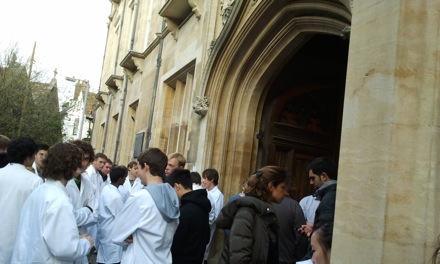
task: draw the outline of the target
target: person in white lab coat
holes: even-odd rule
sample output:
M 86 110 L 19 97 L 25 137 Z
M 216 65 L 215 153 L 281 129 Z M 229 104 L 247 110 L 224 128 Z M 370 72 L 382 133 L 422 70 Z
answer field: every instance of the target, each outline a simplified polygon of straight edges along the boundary
M 128 171 L 128 175 L 125 180 L 124 184 L 118 187 L 118 189 L 123 199 L 124 204 L 130 196 L 132 194 L 142 189 L 145 186 L 141 182 L 138 173 L 138 161 L 132 161 L 127 165 Z M 121 263 L 132 263 L 133 256 L 133 252 L 132 244 L 128 244 L 123 246 L 122 259 Z
M 107 264 L 116 263 L 120 263 L 122 255 L 122 246 L 116 244 L 111 241 L 111 237 L 109 235 L 114 226 L 113 226 L 115 217 L 122 209 L 124 204 L 121 195 L 118 190 L 118 187 L 123 184 L 128 173 L 126 166 L 117 166 L 112 168 L 109 175 L 111 183 L 103 187 L 100 198 L 100 203 L 98 221 L 97 228 L 98 226 L 98 231 L 97 236 L 100 242 L 100 247 L 97 256 L 97 263 L 103 263 Z
M 81 174 L 77 175 L 74 175 L 72 179 L 68 181 L 67 186 L 66 184 L 67 191 L 75 211 L 74 212 L 78 228 L 79 228 L 80 234 L 86 234 L 86 227 L 97 223 L 98 215 L 98 200 L 95 194 L 94 186 L 88 179 L 85 172 L 90 163 L 94 158 L 94 151 L 92 146 L 88 142 L 81 140 L 76 140 L 71 142 L 83 151 L 83 155 L 81 167 Z
M 25 203 L 22 209 L 12 256 L 11 263 L 72 263 L 76 259 L 87 255 L 93 246 L 93 239 L 87 235 L 79 236 L 72 205 L 64 187 L 74 174 L 80 173 L 81 169 L 82 152 L 78 147 L 70 143 L 57 143 L 48 150 L 48 155 L 43 164 L 43 173 L 47 181 L 33 191 Z
M 76 175 L 70 180 L 68 182 L 66 186 L 66 190 L 74 208 L 74 213 L 80 236 L 83 234 L 88 234 L 87 227 L 96 224 L 98 219 L 98 200 L 95 195 L 95 190 L 93 184 L 84 175 L 86 174 L 86 170 L 94 158 L 94 150 L 90 143 L 82 140 L 75 140 L 71 142 L 83 151 L 83 154 L 81 170 L 81 174 Z M 80 259 L 75 259 L 75 264 L 89 264 L 88 257 L 85 256 Z
M 113 163 L 108 157 L 107 159 L 104 166 L 103 166 L 102 170 L 98 171 L 102 179 L 101 188 L 101 192 L 103 187 L 111 183 L 110 176 L 109 178 L 109 173 L 113 167 Z
M 104 168 L 105 164 L 107 161 L 107 156 L 103 153 L 96 153 L 93 160 L 90 165 L 86 170 L 87 174 L 86 176 L 90 182 L 94 185 L 97 195 L 95 196 L 99 197 L 100 192 L 103 185 L 103 181 L 102 177 L 99 172 L 100 171 Z
M 138 158 L 139 166 L 139 175 L 143 184 L 147 186 L 131 195 L 124 205 L 122 211 L 116 216 L 111 234 L 113 241 L 118 244 L 123 244 L 127 241 L 132 242 L 130 246 L 133 253 L 131 262 L 126 262 L 122 260 L 121 264 L 130 263 L 172 263 L 171 248 L 173 238 L 179 222 L 179 202 L 177 194 L 174 190 L 168 183 L 164 183 L 165 174 L 168 158 L 159 148 L 149 148 L 142 153 Z
M 11 141 L 7 148 L 7 157 L 10 163 L 0 170 L 0 202 L 1 214 L 3 215 L 0 227 L 0 232 L 2 239 L 0 239 L 0 263 L 10 263 L 11 257 L 16 235 L 21 209 L 26 200 L 33 190 L 43 182 L 41 178 L 26 169 L 26 166 L 31 166 L 34 160 L 35 154 L 37 150 L 37 145 L 31 138 L 16 138 Z
M 91 164 L 86 170 L 87 173 L 81 175 L 86 178 L 93 184 L 95 192 L 95 196 L 98 201 L 100 196 L 101 191 L 104 184 L 103 179 L 98 171 L 101 171 L 107 161 L 107 156 L 103 153 L 97 153 L 94 155 L 94 159 Z M 87 232 L 94 238 L 96 247 L 99 251 L 99 240 L 97 240 L 97 228 L 96 223 L 92 225 L 87 227 Z M 98 206 L 99 208 L 99 203 Z
M 127 200 L 130 195 L 131 194 L 143 188 L 144 185 L 142 184 L 140 179 L 138 176 L 138 165 L 137 161 L 132 161 L 127 165 L 128 173 L 128 174 L 123 185 L 118 188 L 120 192 L 124 202 Z
M 37 175 L 43 178 L 43 182 L 44 180 L 44 178 L 42 174 L 42 166 L 43 162 L 47 155 L 47 150 L 49 149 L 49 145 L 43 143 L 39 143 L 38 145 L 37 143 L 37 152 L 35 155 L 35 159 L 32 165 L 32 167 Z

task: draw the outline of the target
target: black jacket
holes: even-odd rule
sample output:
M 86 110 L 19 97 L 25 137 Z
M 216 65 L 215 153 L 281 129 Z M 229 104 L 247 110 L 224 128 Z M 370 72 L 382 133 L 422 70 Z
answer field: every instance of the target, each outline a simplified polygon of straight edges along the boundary
M 318 189 L 314 195 L 317 199 L 321 201 L 315 212 L 315 220 L 314 225 L 316 226 L 318 222 L 325 221 L 333 221 L 334 219 L 335 210 L 336 190 L 337 185 L 336 182 L 333 183 L 323 188 Z
M 209 200 L 207 197 L 207 192 L 204 188 L 186 193 L 182 196 L 180 210 L 179 224 L 173 239 L 173 243 L 171 248 L 173 263 L 202 263 L 203 261 L 204 253 L 210 237 L 209 218 L 209 213 L 211 209 L 211 205 Z

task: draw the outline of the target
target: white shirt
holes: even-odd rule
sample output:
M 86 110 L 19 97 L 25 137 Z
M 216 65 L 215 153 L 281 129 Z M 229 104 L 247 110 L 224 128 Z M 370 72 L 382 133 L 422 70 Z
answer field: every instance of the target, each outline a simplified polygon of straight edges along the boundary
M 91 248 L 90 244 L 86 238 L 80 239 L 78 230 L 73 212 L 73 208 L 65 188 L 61 182 L 47 179 L 45 183 L 38 187 L 28 198 L 23 207 L 19 223 L 15 245 L 11 261 L 11 263 L 71 263 L 76 259 L 87 255 Z
M 207 190 L 208 192 L 208 199 L 210 195 L 211 197 L 210 201 L 212 198 L 214 202 L 214 207 L 215 221 L 211 224 L 210 222 L 210 239 L 205 251 L 204 260 L 207 260 L 211 243 L 216 227 L 216 221 L 220 212 L 223 207 L 224 201 L 224 196 L 217 186 L 216 185 L 213 189 L 209 190 Z
M 102 263 L 117 263 L 121 261 L 122 251 L 122 246 L 112 243 L 111 238 L 109 235 L 114 226 L 114 220 L 117 214 L 121 211 L 123 207 L 123 203 L 122 198 L 117 188 L 114 185 L 110 184 L 103 187 L 101 194 L 98 221 L 97 225 L 98 229 L 97 237 L 100 242 L 100 245 L 97 257 L 97 262 Z
M 133 243 L 128 248 L 132 253 L 133 259 L 131 263 L 172 263 L 171 248 L 173 237 L 178 225 L 178 220 L 167 223 L 161 215 L 150 194 L 147 190 L 143 189 L 132 194 L 126 202 L 122 211 L 116 217 L 111 235 L 115 243 L 119 244 L 123 244 L 125 239 L 133 234 Z M 125 264 L 124 259 L 120 264 Z
M 304 213 L 305 218 L 307 223 L 309 223 L 314 222 L 315 214 L 315 212 L 320 203 L 320 201 L 316 199 L 315 198 L 312 194 L 301 199 L 299 203 Z
M 0 263 L 9 263 L 14 245 L 21 210 L 26 200 L 33 190 L 43 182 L 41 178 L 35 174 L 27 170 L 22 164 L 13 163 L 5 166 L 4 168 L 0 169 L 0 206 L 2 218 L 1 217 L 0 232 Z
M 217 219 L 220 212 L 223 207 L 224 201 L 224 196 L 217 186 L 216 185 L 213 189 L 209 190 L 208 189 L 208 194 L 209 194 L 213 197 L 215 204 L 215 215 Z

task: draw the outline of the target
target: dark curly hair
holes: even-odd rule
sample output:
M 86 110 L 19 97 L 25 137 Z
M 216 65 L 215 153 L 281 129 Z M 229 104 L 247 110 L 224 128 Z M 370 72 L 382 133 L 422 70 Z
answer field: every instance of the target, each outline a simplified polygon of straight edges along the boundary
M 23 164 L 26 159 L 30 157 L 34 157 L 37 151 L 37 145 L 33 139 L 29 137 L 19 137 L 14 139 L 8 144 L 7 151 L 7 157 L 9 162 L 12 163 L 16 163 Z
M 252 196 L 269 203 L 271 192 L 269 189 L 269 183 L 272 183 L 275 188 L 280 184 L 286 181 L 287 173 L 285 169 L 281 167 L 275 166 L 265 166 L 260 169 L 252 175 L 250 177 L 247 182 L 247 186 L 244 192 L 246 196 Z
M 56 180 L 68 180 L 72 179 L 73 175 L 76 171 L 76 170 L 82 166 L 82 161 L 83 153 L 82 149 L 75 145 L 71 143 L 67 143 L 59 142 L 50 147 L 48 151 L 47 158 L 43 162 L 43 174 L 46 178 Z
M 91 144 L 85 141 L 81 140 L 75 140 L 70 142 L 75 145 L 81 149 L 83 149 L 82 150 L 84 154 L 88 154 L 90 155 L 89 162 L 90 162 L 94 161 L 95 157 L 94 149 L 93 148 Z
M 126 166 L 120 165 L 121 166 L 116 166 L 112 168 L 109 174 L 110 174 L 111 183 L 115 183 L 116 182 L 120 180 L 118 179 L 124 178 L 124 180 L 128 173 L 128 170 Z

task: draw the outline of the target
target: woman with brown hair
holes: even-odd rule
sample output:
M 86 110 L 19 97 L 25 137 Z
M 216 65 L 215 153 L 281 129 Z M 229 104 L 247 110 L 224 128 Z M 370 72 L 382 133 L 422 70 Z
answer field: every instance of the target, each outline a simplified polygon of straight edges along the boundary
M 248 178 L 247 186 L 244 192 L 245 196 L 231 202 L 222 209 L 217 221 L 217 226 L 222 229 L 230 229 L 230 234 L 229 239 L 225 244 L 221 258 L 220 263 L 278 263 L 278 225 L 275 213 L 271 205 L 272 202 L 281 203 L 286 194 L 286 181 L 287 173 L 283 168 L 276 166 L 267 166 L 260 169 Z

